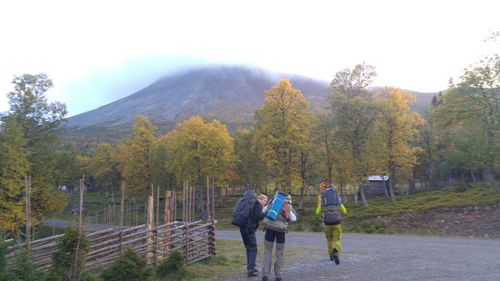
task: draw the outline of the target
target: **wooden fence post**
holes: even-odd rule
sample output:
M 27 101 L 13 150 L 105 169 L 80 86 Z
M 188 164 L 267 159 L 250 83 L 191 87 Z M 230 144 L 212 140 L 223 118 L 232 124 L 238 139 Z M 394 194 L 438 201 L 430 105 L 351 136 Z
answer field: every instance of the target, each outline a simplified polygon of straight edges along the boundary
M 147 234 L 146 237 L 146 246 L 147 244 L 146 259 L 148 264 L 151 264 L 153 256 L 153 225 L 153 209 L 154 205 L 153 196 L 148 196 L 147 204 L 146 225 Z
M 122 254 L 122 250 L 123 234 L 124 216 L 124 210 L 125 192 L 125 184 L 122 180 L 121 187 L 121 196 L 120 215 L 120 255 Z
M 30 230 L 31 224 L 31 177 L 29 176 L 25 176 L 25 192 L 26 198 L 25 196 L 26 201 L 25 208 L 26 208 L 25 212 L 26 220 L 26 246 L 29 251 L 31 248 L 31 228 Z
M 165 202 L 164 219 L 164 224 L 169 224 L 171 221 L 171 217 L 170 212 L 171 208 L 170 204 L 171 196 L 171 191 L 166 191 L 165 196 Z

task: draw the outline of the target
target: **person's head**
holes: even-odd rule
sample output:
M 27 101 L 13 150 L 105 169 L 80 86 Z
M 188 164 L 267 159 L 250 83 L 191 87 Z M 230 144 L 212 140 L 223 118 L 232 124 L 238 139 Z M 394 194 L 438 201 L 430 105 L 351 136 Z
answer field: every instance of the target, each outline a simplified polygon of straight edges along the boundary
M 265 206 L 267 204 L 268 198 L 266 195 L 262 194 L 260 194 L 257 198 L 259 202 L 262 206 Z
M 321 191 L 322 191 L 328 187 L 329 186 L 328 182 L 324 181 L 326 182 L 323 182 L 321 183 L 319 188 L 320 190 Z
M 285 202 L 291 204 L 292 202 L 292 197 L 289 193 L 285 198 Z

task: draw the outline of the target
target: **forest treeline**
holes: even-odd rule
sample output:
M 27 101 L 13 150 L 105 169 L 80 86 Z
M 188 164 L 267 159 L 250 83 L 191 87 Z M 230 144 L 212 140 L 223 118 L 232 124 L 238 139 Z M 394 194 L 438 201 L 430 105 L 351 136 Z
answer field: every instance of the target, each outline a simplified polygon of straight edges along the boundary
M 366 206 L 369 202 L 364 190 L 369 175 L 391 176 L 388 194 L 394 200 L 398 194 L 415 192 L 417 186 L 422 189 L 438 188 L 453 183 L 461 183 L 465 188 L 469 182 L 481 181 L 500 192 L 497 180 L 500 168 L 500 110 L 500 58 L 496 54 L 466 69 L 456 83 L 450 81 L 448 89 L 434 97 L 425 117 L 409 110 L 415 97 L 397 88 L 388 87 L 373 95 L 367 90 L 376 76 L 375 68 L 365 63 L 337 72 L 331 82 L 329 98 L 322 112 L 312 112 L 306 99 L 286 78 L 266 91 L 263 105 L 255 113 L 255 122 L 252 127 L 237 129 L 231 133 L 221 121 L 195 116 L 178 124 L 175 128 L 164 135 L 158 135 L 155 126 L 145 116 L 136 116 L 134 126 L 128 138 L 116 143 L 100 143 L 89 151 L 77 151 L 71 143 L 60 144 L 55 130 L 63 121 L 67 112 L 64 104 L 47 101 L 45 93 L 53 84 L 46 74 L 26 74 L 13 78 L 14 91 L 8 94 L 10 109 L 2 115 L 0 138 L 0 229 L 10 233 L 18 233 L 25 220 L 24 203 L 25 176 L 31 176 L 33 224 L 39 224 L 48 215 L 66 208 L 67 200 L 60 188 L 64 186 L 70 189 L 78 184 L 78 179 L 84 174 L 90 187 L 103 190 L 117 190 L 123 185 L 127 196 L 143 196 L 149 193 L 152 185 L 171 190 L 180 190 L 185 179 L 201 190 L 208 177 L 219 187 L 242 185 L 269 193 L 275 188 L 303 196 L 307 188 L 325 180 L 335 183 L 343 193 L 355 194 Z

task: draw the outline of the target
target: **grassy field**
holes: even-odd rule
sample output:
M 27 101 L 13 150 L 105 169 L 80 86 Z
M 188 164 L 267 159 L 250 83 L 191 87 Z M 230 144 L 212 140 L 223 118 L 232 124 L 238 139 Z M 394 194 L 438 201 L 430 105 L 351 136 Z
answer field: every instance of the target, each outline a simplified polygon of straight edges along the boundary
M 494 205 L 500 202 L 500 194 L 493 189 L 489 188 L 484 185 L 476 185 L 466 189 L 458 187 L 453 187 L 425 192 L 407 196 L 399 196 L 394 203 L 390 199 L 384 198 L 374 198 L 369 200 L 369 207 L 364 207 L 360 204 L 356 206 L 348 204 L 349 214 L 346 216 L 350 219 L 356 219 L 371 218 L 380 216 L 397 215 L 403 214 L 409 211 L 416 212 L 424 212 L 439 208 L 447 208 L 473 206 Z
M 218 254 L 216 257 L 189 266 L 187 280 L 205 281 L 216 280 L 220 279 L 222 277 L 229 278 L 233 276 L 246 276 L 246 258 L 245 249 L 241 241 L 217 240 L 217 248 Z M 306 256 L 312 250 L 299 248 L 288 248 L 285 252 L 285 259 L 287 262 L 294 263 Z M 257 262 L 262 261 L 262 257 L 264 251 L 262 243 L 259 243 L 258 248 Z
M 388 227 L 381 222 L 375 222 L 372 220 L 381 217 L 391 217 L 400 216 L 409 213 L 422 213 L 441 208 L 458 208 L 472 206 L 479 206 L 494 205 L 500 203 L 500 193 L 484 185 L 479 184 L 469 188 L 457 187 L 452 187 L 428 191 L 410 195 L 403 195 L 397 196 L 395 202 L 388 198 L 369 198 L 368 203 L 368 207 L 364 207 L 360 201 L 356 206 L 352 201 L 345 205 L 349 211 L 345 216 L 344 231 L 349 232 L 380 233 L 388 233 Z M 322 231 L 322 222 L 319 217 L 315 214 L 315 207 L 314 200 L 305 201 L 304 210 L 297 210 L 299 217 L 298 221 L 289 225 L 291 231 Z M 238 229 L 230 224 L 231 208 L 229 205 L 217 211 L 218 229 Z

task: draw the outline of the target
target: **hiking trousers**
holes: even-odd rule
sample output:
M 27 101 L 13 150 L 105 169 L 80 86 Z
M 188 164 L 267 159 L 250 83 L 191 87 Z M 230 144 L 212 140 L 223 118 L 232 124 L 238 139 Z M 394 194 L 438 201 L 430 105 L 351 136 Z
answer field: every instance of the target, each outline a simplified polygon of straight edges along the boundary
M 255 269 L 256 263 L 257 247 L 256 236 L 255 231 L 250 231 L 245 227 L 240 227 L 240 232 L 246 250 L 247 262 L 247 269 L 248 271 L 253 270 Z
M 277 278 L 282 278 L 284 263 L 285 236 L 285 232 L 278 232 L 266 229 L 265 235 L 264 248 L 263 267 L 262 272 L 263 276 L 269 276 L 271 268 L 272 260 L 272 253 L 275 240 L 276 242 L 276 257 L 274 266 L 275 276 Z
M 336 224 L 338 225 L 325 225 L 325 231 L 326 235 L 328 252 L 328 256 L 330 256 L 334 248 L 338 249 L 337 250 L 339 255 L 341 254 L 341 232 L 342 234 L 341 224 Z

